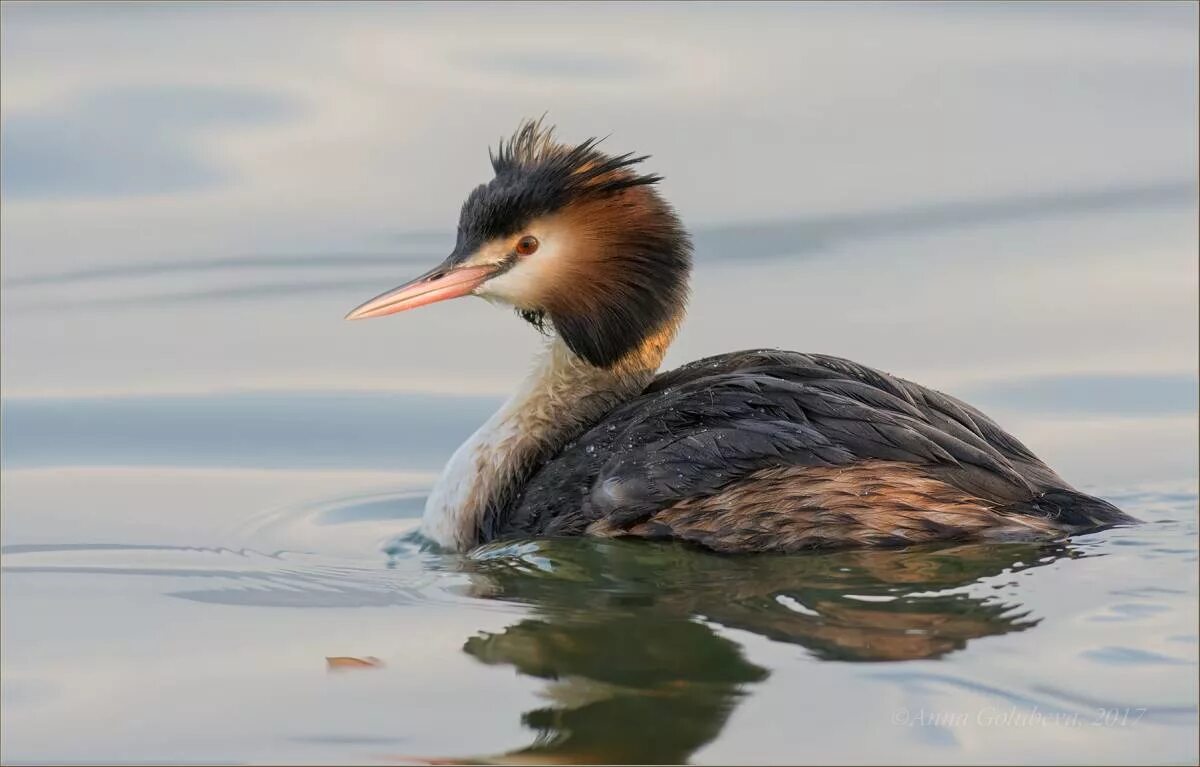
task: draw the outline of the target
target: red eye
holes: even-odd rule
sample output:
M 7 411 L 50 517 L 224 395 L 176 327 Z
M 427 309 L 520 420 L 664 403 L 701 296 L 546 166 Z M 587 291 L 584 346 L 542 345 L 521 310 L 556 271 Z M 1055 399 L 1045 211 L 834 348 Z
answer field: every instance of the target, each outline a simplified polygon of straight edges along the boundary
M 515 252 L 520 255 L 525 256 L 533 254 L 538 248 L 540 243 L 536 237 L 529 235 L 525 235 L 517 243 L 515 247 Z

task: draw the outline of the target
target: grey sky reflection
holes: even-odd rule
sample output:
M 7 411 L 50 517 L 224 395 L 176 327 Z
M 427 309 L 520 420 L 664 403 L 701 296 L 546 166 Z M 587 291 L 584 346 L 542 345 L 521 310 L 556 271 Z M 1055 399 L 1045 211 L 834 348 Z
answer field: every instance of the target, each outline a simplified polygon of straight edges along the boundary
M 2 189 L 7 198 L 37 198 L 111 197 L 181 192 L 206 187 L 230 180 L 234 174 L 195 144 L 196 133 L 205 128 L 252 125 L 278 121 L 298 113 L 296 106 L 280 95 L 230 88 L 176 86 L 151 88 L 125 88 L 91 93 L 40 111 L 22 111 L 6 114 L 0 143 L 2 156 Z

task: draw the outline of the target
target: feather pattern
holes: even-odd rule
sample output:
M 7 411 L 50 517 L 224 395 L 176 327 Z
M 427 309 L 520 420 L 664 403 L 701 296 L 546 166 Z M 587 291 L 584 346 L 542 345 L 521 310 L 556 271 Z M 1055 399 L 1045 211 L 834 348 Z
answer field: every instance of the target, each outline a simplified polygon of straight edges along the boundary
M 868 466 L 911 467 L 919 474 L 904 477 L 904 483 L 922 482 L 929 498 L 957 498 L 960 505 L 1011 515 L 1053 520 L 1056 529 L 1079 529 L 1132 521 L 1113 506 L 1074 491 L 1026 448 L 978 410 L 944 394 L 837 357 L 770 350 L 753 350 L 704 359 L 658 376 L 640 395 L 618 406 L 534 473 L 515 502 L 482 518 L 481 540 L 514 535 L 572 535 L 603 530 L 607 534 L 644 534 L 665 511 L 741 487 L 739 498 L 752 501 L 756 481 L 779 502 L 777 475 L 768 484 L 761 472 L 795 469 L 818 470 Z M 923 525 L 925 538 L 962 535 L 964 525 L 948 530 Z M 797 489 L 805 478 L 824 474 L 792 476 Z M 798 509 L 779 508 L 784 516 Z

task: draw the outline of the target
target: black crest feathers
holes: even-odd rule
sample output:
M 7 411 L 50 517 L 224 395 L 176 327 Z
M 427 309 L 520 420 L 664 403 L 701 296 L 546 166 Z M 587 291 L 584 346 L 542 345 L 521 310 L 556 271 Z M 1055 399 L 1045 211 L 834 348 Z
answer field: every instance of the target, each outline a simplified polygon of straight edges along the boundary
M 596 148 L 604 139 L 593 137 L 573 147 L 557 143 L 554 138 L 554 126 L 544 126 L 544 118 L 523 122 L 510 138 L 500 140 L 495 152 L 489 151 L 489 158 L 497 177 L 512 176 L 524 173 L 532 174 L 542 183 L 555 188 L 561 194 L 571 196 L 592 193 L 609 193 L 636 186 L 656 183 L 663 178 L 655 174 L 636 174 L 631 168 L 647 159 L 649 155 L 624 154 L 612 157 L 603 154 Z

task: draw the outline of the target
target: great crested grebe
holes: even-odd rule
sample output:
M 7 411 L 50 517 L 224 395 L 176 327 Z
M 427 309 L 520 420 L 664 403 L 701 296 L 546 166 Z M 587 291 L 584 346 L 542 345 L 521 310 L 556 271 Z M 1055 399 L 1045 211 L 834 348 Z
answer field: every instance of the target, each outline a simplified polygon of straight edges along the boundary
M 547 349 L 520 389 L 454 453 L 427 500 L 421 532 L 442 546 L 460 550 L 508 537 L 594 535 L 681 540 L 723 552 L 784 551 L 841 546 L 895 546 L 940 540 L 1050 537 L 1136 521 L 1103 500 L 1079 493 L 984 414 L 949 396 L 837 357 L 773 350 L 742 351 L 703 359 L 665 373 L 656 372 L 685 312 L 691 263 L 691 240 L 672 208 L 653 188 L 662 177 L 634 169 L 646 156 L 603 154 L 594 138 L 572 147 L 555 141 L 552 129 L 528 120 L 490 156 L 495 178 L 471 192 L 462 206 L 454 251 L 433 270 L 356 308 L 349 320 L 382 316 L 461 296 L 478 295 L 510 306 L 548 336 Z

